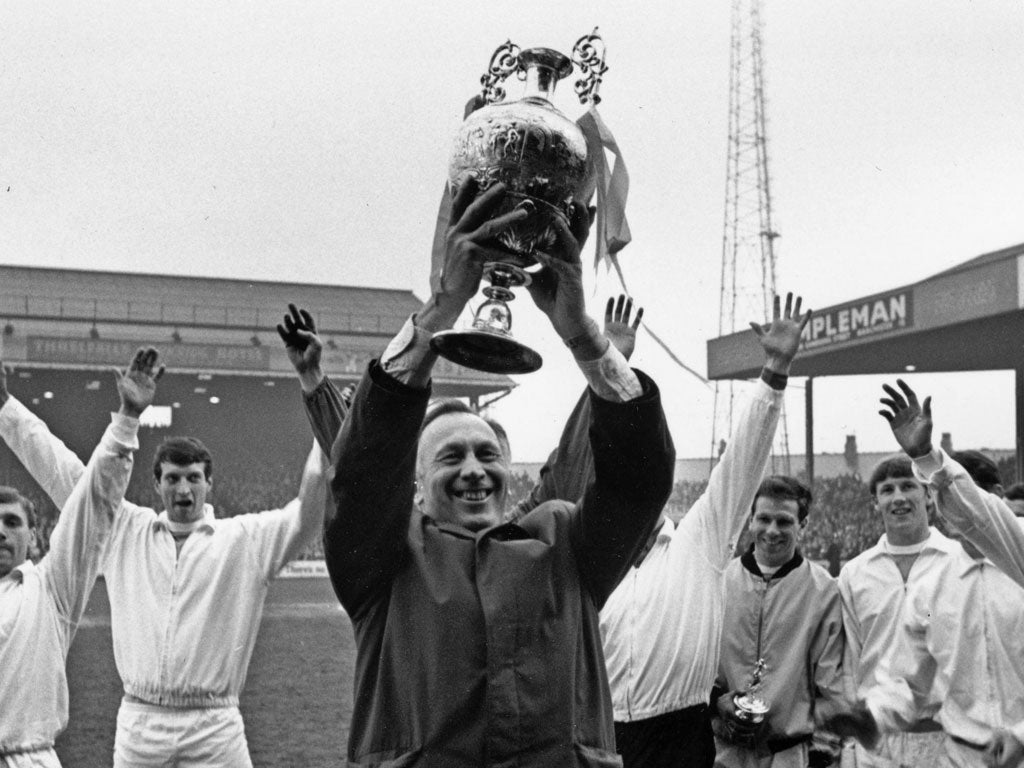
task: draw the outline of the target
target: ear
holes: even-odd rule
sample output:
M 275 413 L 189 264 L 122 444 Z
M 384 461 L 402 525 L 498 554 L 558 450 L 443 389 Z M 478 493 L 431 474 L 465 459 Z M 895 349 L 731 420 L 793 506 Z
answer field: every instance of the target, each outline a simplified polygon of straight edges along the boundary
M 1001 483 L 997 483 L 992 487 L 990 492 L 995 495 L 1001 498 L 1005 496 L 1003 485 Z

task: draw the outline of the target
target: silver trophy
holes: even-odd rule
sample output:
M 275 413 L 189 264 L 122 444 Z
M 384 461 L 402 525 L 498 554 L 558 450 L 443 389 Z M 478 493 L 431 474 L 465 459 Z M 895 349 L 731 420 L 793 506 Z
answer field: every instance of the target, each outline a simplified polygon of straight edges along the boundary
M 533 253 L 551 248 L 557 240 L 551 221 L 557 216 L 567 223 L 571 202 L 588 203 L 596 188 L 596 165 L 581 129 L 549 102 L 558 81 L 572 73 L 575 64 L 584 76 L 574 84 L 581 104 L 599 103 L 598 90 L 605 70 L 603 42 L 595 30 L 575 43 L 572 59 L 548 47 L 523 50 L 508 40 L 493 53 L 487 73 L 481 78 L 484 106 L 468 116 L 456 136 L 449 164 L 449 186 L 453 197 L 468 177 L 476 180 L 481 193 L 498 181 L 506 185 L 505 200 L 493 216 L 505 214 L 527 199 L 533 204 L 534 213 L 498 235 L 491 246 L 502 254 L 501 260 L 484 264 L 484 278 L 491 284 L 482 290 L 487 299 L 477 310 L 471 328 L 440 332 L 432 338 L 432 348 L 442 356 L 466 367 L 494 373 L 529 373 L 542 366 L 541 355 L 511 337 L 512 316 L 507 303 L 515 298 L 511 288 L 527 286 L 531 278 L 527 270 L 538 263 Z M 525 94 L 519 100 L 505 101 L 504 81 L 513 74 L 525 82 Z
M 762 723 L 770 709 L 770 703 L 760 695 L 760 689 L 767 669 L 767 665 L 764 658 L 760 658 L 756 661 L 751 678 L 751 682 L 744 693 L 735 695 L 733 700 L 736 708 L 736 718 L 746 723 L 757 725 Z

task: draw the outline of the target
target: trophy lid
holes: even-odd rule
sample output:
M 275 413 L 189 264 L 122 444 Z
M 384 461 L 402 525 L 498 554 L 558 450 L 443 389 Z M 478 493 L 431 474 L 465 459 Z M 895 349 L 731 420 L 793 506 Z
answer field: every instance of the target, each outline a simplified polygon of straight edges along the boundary
M 552 49 L 540 47 L 523 50 L 519 55 L 519 66 L 524 70 L 534 67 L 542 67 L 552 71 L 556 80 L 560 80 L 571 74 L 573 70 L 572 61 L 562 53 Z

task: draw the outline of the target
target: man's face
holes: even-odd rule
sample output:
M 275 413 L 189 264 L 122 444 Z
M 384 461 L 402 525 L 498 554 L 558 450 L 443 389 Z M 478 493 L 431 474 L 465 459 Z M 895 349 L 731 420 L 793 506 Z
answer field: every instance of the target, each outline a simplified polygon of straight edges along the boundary
M 24 563 L 28 556 L 29 548 L 35 543 L 35 530 L 29 527 L 27 514 L 19 502 L 8 502 L 0 504 L 0 578 L 4 577 L 15 568 Z
M 909 476 L 884 478 L 876 485 L 875 496 L 875 508 L 881 514 L 888 541 L 893 544 L 904 546 L 923 541 L 929 537 L 928 520 L 928 507 L 929 497 L 927 488 L 914 478 Z
M 792 499 L 778 499 L 762 496 L 757 498 L 748 528 L 754 541 L 755 555 L 758 561 L 772 568 L 782 566 L 794 557 L 800 532 L 803 526 L 799 519 L 799 506 L 797 501 Z
M 197 462 L 187 465 L 182 465 L 164 461 L 161 465 L 161 477 L 156 481 L 155 485 L 170 519 L 175 522 L 184 523 L 197 521 L 201 517 L 208 493 L 212 486 L 212 478 L 208 480 L 205 475 L 205 463 Z
M 479 417 L 468 413 L 448 413 L 432 421 L 421 434 L 418 449 L 419 495 L 424 513 L 439 522 L 451 523 L 475 532 L 500 523 L 505 510 L 508 480 L 508 464 L 496 435 L 489 425 Z

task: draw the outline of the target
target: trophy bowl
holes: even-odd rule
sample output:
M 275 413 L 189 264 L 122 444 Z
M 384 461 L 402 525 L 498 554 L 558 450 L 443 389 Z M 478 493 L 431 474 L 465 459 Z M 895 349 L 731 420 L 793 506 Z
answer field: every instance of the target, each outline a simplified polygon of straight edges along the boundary
M 737 719 L 753 724 L 759 724 L 763 722 L 767 714 L 770 710 L 770 704 L 760 696 L 754 695 L 749 692 L 741 695 L 734 696 L 733 700 L 736 710 Z
M 504 202 L 493 215 L 499 216 L 511 211 L 526 198 L 534 203 L 536 214 L 502 232 L 495 238 L 494 249 L 506 253 L 508 262 L 524 268 L 537 263 L 532 254 L 538 250 L 545 251 L 555 244 L 555 233 L 550 222 L 556 217 L 568 222 L 569 205 L 576 200 L 586 202 L 593 196 L 596 182 L 596 168 L 582 130 L 548 100 L 557 82 L 572 72 L 572 61 L 561 53 L 547 48 L 531 48 L 518 54 L 518 66 L 526 81 L 526 93 L 520 100 L 488 104 L 468 116 L 455 137 L 449 163 L 449 182 L 453 195 L 469 176 L 475 179 L 481 193 L 497 182 L 504 183 L 507 190 Z

